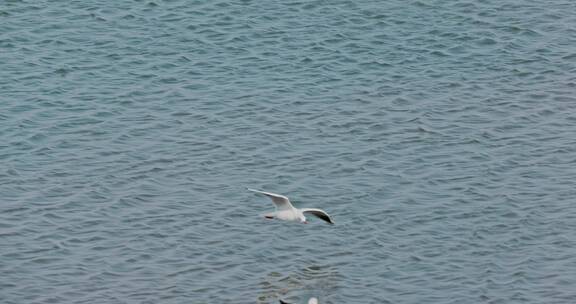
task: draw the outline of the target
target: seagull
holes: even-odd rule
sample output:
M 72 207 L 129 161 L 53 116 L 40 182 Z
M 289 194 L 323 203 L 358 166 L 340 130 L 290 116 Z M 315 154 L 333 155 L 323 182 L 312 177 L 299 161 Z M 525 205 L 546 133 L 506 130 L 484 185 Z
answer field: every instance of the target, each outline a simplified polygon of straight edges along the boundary
M 274 212 L 265 214 L 264 217 L 271 219 L 278 218 L 276 219 L 291 221 L 299 221 L 302 223 L 307 224 L 307 221 L 305 215 L 310 214 L 315 216 L 331 224 L 335 224 L 334 223 L 328 214 L 324 211 L 320 209 L 310 208 L 302 208 L 300 209 L 293 207 L 291 203 L 287 197 L 282 195 L 247 188 L 247 190 L 258 193 L 263 194 L 271 198 L 276 207 L 276 211 Z
M 308 300 L 308 304 L 317 304 L 319 303 L 317 298 L 313 297 Z M 282 300 L 279 300 L 281 304 L 291 304 Z

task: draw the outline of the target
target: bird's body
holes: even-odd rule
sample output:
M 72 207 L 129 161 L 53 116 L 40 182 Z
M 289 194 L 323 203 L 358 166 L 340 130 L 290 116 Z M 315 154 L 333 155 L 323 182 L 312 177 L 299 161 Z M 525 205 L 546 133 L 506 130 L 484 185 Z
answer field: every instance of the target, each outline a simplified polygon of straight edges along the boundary
M 307 208 L 301 208 L 299 209 L 294 207 L 286 196 L 281 195 L 247 188 L 249 189 L 247 190 L 258 193 L 263 194 L 271 198 L 274 203 L 277 211 L 265 214 L 264 217 L 271 219 L 277 219 L 289 221 L 299 221 L 303 223 L 307 223 L 306 216 L 308 214 L 313 215 L 333 225 L 333 222 L 329 215 L 321 209 Z
M 294 208 L 293 210 L 285 210 L 277 211 L 265 214 L 264 216 L 267 218 L 272 219 L 277 219 L 289 221 L 299 221 L 303 215 L 298 210 Z

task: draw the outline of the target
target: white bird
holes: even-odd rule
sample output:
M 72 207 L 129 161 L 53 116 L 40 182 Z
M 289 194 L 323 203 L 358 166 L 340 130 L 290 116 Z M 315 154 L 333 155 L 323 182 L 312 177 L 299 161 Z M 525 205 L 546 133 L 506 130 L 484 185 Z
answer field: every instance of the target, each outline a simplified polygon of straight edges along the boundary
M 319 303 L 317 298 L 313 297 L 308 300 L 308 304 L 317 304 Z M 291 304 L 282 300 L 280 300 L 280 303 L 283 304 Z
M 287 197 L 282 195 L 247 188 L 247 190 L 258 193 L 263 194 L 271 198 L 276 207 L 276 211 L 274 212 L 265 214 L 264 217 L 271 219 L 277 219 L 291 221 L 299 221 L 306 224 L 307 222 L 305 215 L 310 214 L 315 216 L 331 224 L 334 224 L 332 220 L 328 214 L 324 211 L 320 209 L 310 208 L 302 208 L 300 209 L 293 207 L 291 203 Z

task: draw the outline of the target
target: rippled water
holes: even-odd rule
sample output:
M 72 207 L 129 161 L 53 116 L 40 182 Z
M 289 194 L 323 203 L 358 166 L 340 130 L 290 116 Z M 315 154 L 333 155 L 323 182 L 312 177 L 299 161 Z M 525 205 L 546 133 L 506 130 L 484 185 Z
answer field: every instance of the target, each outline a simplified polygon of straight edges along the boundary
M 315 295 L 323 303 L 576 303 L 576 4 L 572 1 L 489 0 L 419 1 L 180 1 L 33 1 L 0 1 L 0 296 L 2 303 L 276 303 L 280 297 L 298 304 Z M 267 221 L 258 216 L 274 208 L 268 199 L 245 191 L 245 186 L 289 195 L 297 206 L 323 208 L 335 218 L 334 227 L 315 219 L 308 225 Z

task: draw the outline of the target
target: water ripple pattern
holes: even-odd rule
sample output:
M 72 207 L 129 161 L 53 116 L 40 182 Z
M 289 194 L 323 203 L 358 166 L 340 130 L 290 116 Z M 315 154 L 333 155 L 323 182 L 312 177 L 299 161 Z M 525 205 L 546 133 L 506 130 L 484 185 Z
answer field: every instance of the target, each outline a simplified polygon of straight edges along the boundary
M 323 303 L 576 303 L 576 5 L 574 1 L 492 0 L 475 1 L 275 0 L 120 0 L 116 1 L 8 0 L 0 2 L 0 296 L 1 303 L 277 303 L 279 298 L 300 304 L 313 295 Z M 274 208 L 268 199 L 245 191 L 245 186 L 289 195 L 297 207 L 318 207 L 330 213 L 337 224 L 331 226 L 317 220 L 306 225 L 268 221 L 258 216 Z

